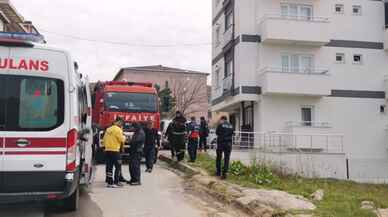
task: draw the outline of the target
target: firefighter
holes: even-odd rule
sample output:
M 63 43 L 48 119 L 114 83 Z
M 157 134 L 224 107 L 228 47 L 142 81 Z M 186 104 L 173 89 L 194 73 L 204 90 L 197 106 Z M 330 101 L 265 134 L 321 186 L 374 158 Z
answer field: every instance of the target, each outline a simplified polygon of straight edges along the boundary
M 104 135 L 103 140 L 103 144 L 105 148 L 106 166 L 106 180 L 108 184 L 107 187 L 111 188 L 120 187 L 124 186 L 120 183 L 121 169 L 120 158 L 121 158 L 120 153 L 126 140 L 126 138 L 123 133 L 122 126 L 123 128 L 124 121 L 122 118 L 118 117 L 115 121 L 112 126 L 107 129 Z M 113 175 L 113 166 L 115 171 Z
M 168 127 L 167 127 L 165 135 L 167 138 L 170 148 L 171 154 L 171 156 L 172 160 L 175 156 L 175 152 L 174 148 L 172 144 L 172 136 L 173 122 L 169 123 Z
M 152 122 L 150 121 L 148 121 L 145 128 L 144 127 L 145 139 L 144 149 L 143 152 L 145 157 L 146 163 L 146 171 L 144 172 L 148 172 L 151 173 L 153 169 L 153 166 L 155 162 L 155 155 L 157 147 L 158 138 L 158 134 L 157 130 L 152 127 Z
M 134 122 L 133 126 L 135 130 L 135 132 L 131 140 L 130 145 L 130 157 L 129 168 L 131 179 L 128 183 L 128 184 L 133 185 L 141 185 L 141 176 L 140 165 L 142 156 L 142 152 L 144 147 L 145 139 L 145 134 L 140 124 Z
M 206 122 L 205 117 L 201 117 L 200 120 L 200 135 L 199 148 L 201 152 L 202 150 L 206 152 L 207 150 L 207 139 L 209 135 L 209 129 L 207 121 Z
M 232 125 L 227 121 L 227 117 L 226 116 L 222 116 L 219 124 L 216 130 L 217 139 L 216 162 L 216 176 L 222 177 L 220 178 L 222 179 L 226 179 L 229 167 L 230 155 L 231 155 L 232 147 L 232 143 L 234 130 Z M 224 155 L 224 166 L 225 167 L 221 168 L 221 163 L 223 155 Z
M 190 159 L 190 162 L 195 162 L 196 160 L 198 148 L 200 132 L 200 127 L 198 123 L 197 124 L 196 119 L 195 117 L 191 117 L 191 122 L 187 125 L 188 137 L 188 147 L 187 147 Z
M 172 128 L 171 143 L 178 161 L 182 161 L 184 159 L 185 153 L 186 132 L 186 119 L 180 111 L 176 111 L 176 116 L 173 120 L 172 124 Z

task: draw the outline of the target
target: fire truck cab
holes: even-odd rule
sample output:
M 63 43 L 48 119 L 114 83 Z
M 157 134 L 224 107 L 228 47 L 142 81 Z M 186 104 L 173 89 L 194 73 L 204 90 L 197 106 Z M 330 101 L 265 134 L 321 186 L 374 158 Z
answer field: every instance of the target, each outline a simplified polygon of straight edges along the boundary
M 0 203 L 11 203 L 54 200 L 64 200 L 65 208 L 70 211 L 78 209 L 79 189 L 82 184 L 87 185 L 92 181 L 93 165 L 92 166 L 91 101 L 88 79 L 77 72 L 77 66 L 68 52 L 37 43 L 43 41 L 42 36 L 33 34 L 1 33 L 0 38 Z
M 119 116 L 125 119 L 124 132 L 128 134 L 133 131 L 132 127 L 132 123 L 144 123 L 152 120 L 154 128 L 159 130 L 160 126 L 160 117 L 157 92 L 151 83 L 140 83 L 121 81 L 111 81 L 109 82 L 98 82 L 94 89 L 92 98 L 93 104 L 93 122 L 95 134 L 94 144 L 96 149 L 96 158 L 97 162 L 102 163 L 104 160 L 102 149 L 102 139 L 105 129 L 111 126 L 114 120 Z

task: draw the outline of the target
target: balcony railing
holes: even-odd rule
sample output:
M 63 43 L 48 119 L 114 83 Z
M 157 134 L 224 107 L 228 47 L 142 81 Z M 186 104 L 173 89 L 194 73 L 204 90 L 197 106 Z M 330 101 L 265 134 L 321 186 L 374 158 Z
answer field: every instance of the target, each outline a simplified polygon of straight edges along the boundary
M 258 76 L 259 84 L 262 88 L 262 95 L 274 94 L 278 94 L 319 96 L 329 96 L 331 93 L 331 77 L 328 69 L 304 68 L 291 68 L 287 67 L 279 68 L 267 67 L 260 70 Z
M 276 44 L 278 43 L 283 44 L 287 44 L 291 45 L 298 44 L 310 46 L 322 46 L 330 42 L 330 23 L 329 19 L 324 17 L 304 16 L 285 16 L 278 14 L 268 14 L 261 18 L 258 23 L 261 37 L 263 43 Z
M 291 67 L 266 67 L 260 70 L 260 74 L 263 73 L 267 72 L 276 73 L 284 73 L 303 74 L 309 74 L 324 75 L 329 73 L 329 71 L 328 69 L 316 68 L 309 68 L 295 67 L 297 68 Z
M 281 153 L 289 152 L 304 153 L 344 153 L 344 134 L 323 134 L 305 133 L 307 134 L 299 133 L 289 133 L 267 132 L 240 132 L 236 131 L 234 135 L 232 144 L 234 149 L 251 150 L 256 150 L 260 152 Z
M 289 127 L 305 127 L 322 128 L 330 128 L 331 126 L 329 122 L 320 122 L 304 121 L 298 122 L 288 121 L 290 122 L 286 122 L 286 126 Z
M 267 14 L 261 18 L 260 23 L 263 22 L 268 19 L 273 19 L 290 20 L 304 21 L 311 22 L 329 22 L 329 18 L 325 17 L 306 16 L 299 16 L 301 15 L 295 16 L 286 15 L 272 14 Z

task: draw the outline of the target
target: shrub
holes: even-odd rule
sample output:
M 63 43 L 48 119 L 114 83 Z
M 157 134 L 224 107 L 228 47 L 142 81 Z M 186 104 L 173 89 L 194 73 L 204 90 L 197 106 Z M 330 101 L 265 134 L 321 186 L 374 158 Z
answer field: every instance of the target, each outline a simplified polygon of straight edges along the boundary
M 230 173 L 235 176 L 237 177 L 242 176 L 246 174 L 247 168 L 241 161 L 233 161 L 230 166 Z
M 270 168 L 263 164 L 252 164 L 248 169 L 249 179 L 254 183 L 260 185 L 266 185 L 273 184 L 277 182 L 278 178 L 272 171 Z

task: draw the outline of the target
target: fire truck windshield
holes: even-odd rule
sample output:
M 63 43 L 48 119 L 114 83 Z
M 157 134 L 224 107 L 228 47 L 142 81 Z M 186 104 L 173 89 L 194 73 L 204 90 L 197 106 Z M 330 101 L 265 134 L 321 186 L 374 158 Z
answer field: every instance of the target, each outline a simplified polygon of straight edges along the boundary
M 139 93 L 114 92 L 110 92 L 105 95 L 105 106 L 106 110 L 110 111 L 125 112 L 157 112 L 157 96 L 153 94 Z

